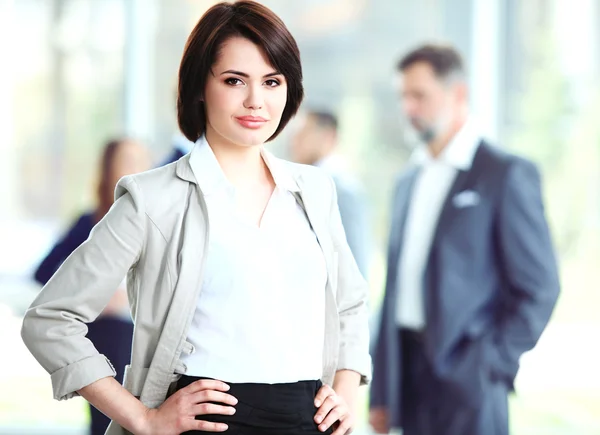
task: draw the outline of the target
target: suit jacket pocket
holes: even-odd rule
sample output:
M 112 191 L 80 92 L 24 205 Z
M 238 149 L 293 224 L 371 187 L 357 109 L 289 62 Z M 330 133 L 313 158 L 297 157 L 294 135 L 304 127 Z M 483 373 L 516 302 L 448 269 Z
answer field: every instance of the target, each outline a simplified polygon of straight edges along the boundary
M 447 396 L 447 400 L 453 401 L 469 408 L 477 408 L 481 403 L 485 386 L 487 382 L 485 373 L 487 369 L 484 359 L 484 348 L 482 338 L 473 339 L 465 335 L 455 346 L 446 359 L 443 372 L 440 377 L 443 387 L 439 394 Z

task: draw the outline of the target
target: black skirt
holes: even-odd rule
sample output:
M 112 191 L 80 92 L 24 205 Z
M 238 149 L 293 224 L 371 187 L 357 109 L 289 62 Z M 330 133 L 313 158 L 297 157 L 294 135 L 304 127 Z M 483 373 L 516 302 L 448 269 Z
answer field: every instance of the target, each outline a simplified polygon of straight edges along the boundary
M 314 420 L 317 409 L 314 405 L 314 398 L 323 383 L 319 380 L 290 383 L 271 384 L 253 383 L 228 383 L 230 390 L 226 393 L 235 397 L 238 401 L 235 415 L 198 415 L 195 419 L 228 424 L 228 430 L 220 433 L 231 435 L 318 435 L 334 433 L 331 428 L 325 432 L 321 432 Z M 194 382 L 203 378 L 198 377 L 182 376 L 177 384 L 176 390 L 181 389 Z M 195 431 L 189 431 L 184 434 L 215 434 L 215 432 Z

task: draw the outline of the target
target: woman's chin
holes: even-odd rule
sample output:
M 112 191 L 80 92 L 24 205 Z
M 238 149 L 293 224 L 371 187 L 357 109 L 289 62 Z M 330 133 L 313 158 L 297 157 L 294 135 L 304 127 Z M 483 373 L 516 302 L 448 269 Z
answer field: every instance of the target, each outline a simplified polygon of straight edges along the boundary
M 237 133 L 235 142 L 243 146 L 255 146 L 264 144 L 274 132 L 271 132 L 270 129 L 263 128 L 250 131 L 247 129 L 244 131 Z

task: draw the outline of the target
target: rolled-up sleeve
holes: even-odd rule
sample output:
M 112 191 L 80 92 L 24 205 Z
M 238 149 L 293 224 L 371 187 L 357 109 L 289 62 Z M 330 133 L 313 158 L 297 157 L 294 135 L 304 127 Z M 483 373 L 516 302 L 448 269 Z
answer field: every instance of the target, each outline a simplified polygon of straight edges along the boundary
M 55 400 L 64 400 L 76 396 L 78 390 L 100 379 L 115 375 L 115 371 L 109 360 L 98 352 L 90 340 L 86 338 L 88 328 L 86 324 L 94 321 L 104 308 L 128 271 L 139 259 L 144 246 L 146 221 L 141 192 L 134 178 L 125 176 L 117 186 L 116 193 L 117 199 L 107 215 L 95 226 L 87 240 L 69 256 L 40 292 L 25 314 L 21 332 L 24 343 L 36 359 L 51 376 Z
M 361 384 L 366 384 L 370 382 L 372 370 L 369 349 L 369 320 L 368 297 L 368 286 L 358 267 L 347 242 L 338 206 L 336 190 L 334 182 L 330 178 L 332 193 L 330 216 L 330 227 L 335 251 L 337 252 L 338 281 L 337 296 L 337 303 L 340 321 L 340 342 L 338 370 L 351 370 L 361 374 Z

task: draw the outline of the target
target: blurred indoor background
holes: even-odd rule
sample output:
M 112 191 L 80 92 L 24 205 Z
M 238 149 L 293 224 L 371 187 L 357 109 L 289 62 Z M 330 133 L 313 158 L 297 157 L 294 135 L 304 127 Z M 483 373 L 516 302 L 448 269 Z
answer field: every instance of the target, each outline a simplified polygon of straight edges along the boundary
M 306 104 L 334 109 L 340 117 L 343 151 L 366 186 L 371 204 L 375 249 L 370 276 L 373 311 L 379 308 L 383 287 L 389 207 L 395 174 L 403 168 L 411 149 L 393 81 L 395 63 L 405 51 L 425 41 L 449 41 L 462 51 L 469 69 L 473 108 L 488 138 L 513 151 L 532 158 L 542 169 L 547 210 L 559 255 L 563 290 L 551 322 L 535 350 L 523 357 L 511 408 L 514 435 L 600 435 L 600 120 L 600 0 L 271 0 L 263 2 L 281 16 L 299 42 L 305 75 Z M 185 40 L 191 28 L 213 0 L 0 0 L 0 434 L 84 434 L 89 414 L 81 398 L 59 403 L 52 400 L 50 379 L 24 347 L 18 334 L 23 313 L 40 288 L 31 280 L 32 269 L 77 213 L 93 201 L 97 162 L 104 141 L 124 133 L 147 142 L 157 163 L 169 154 L 176 128 L 174 102 L 176 75 Z M 285 157 L 290 133 L 270 145 L 275 153 Z M 365 401 L 359 434 L 367 434 Z

